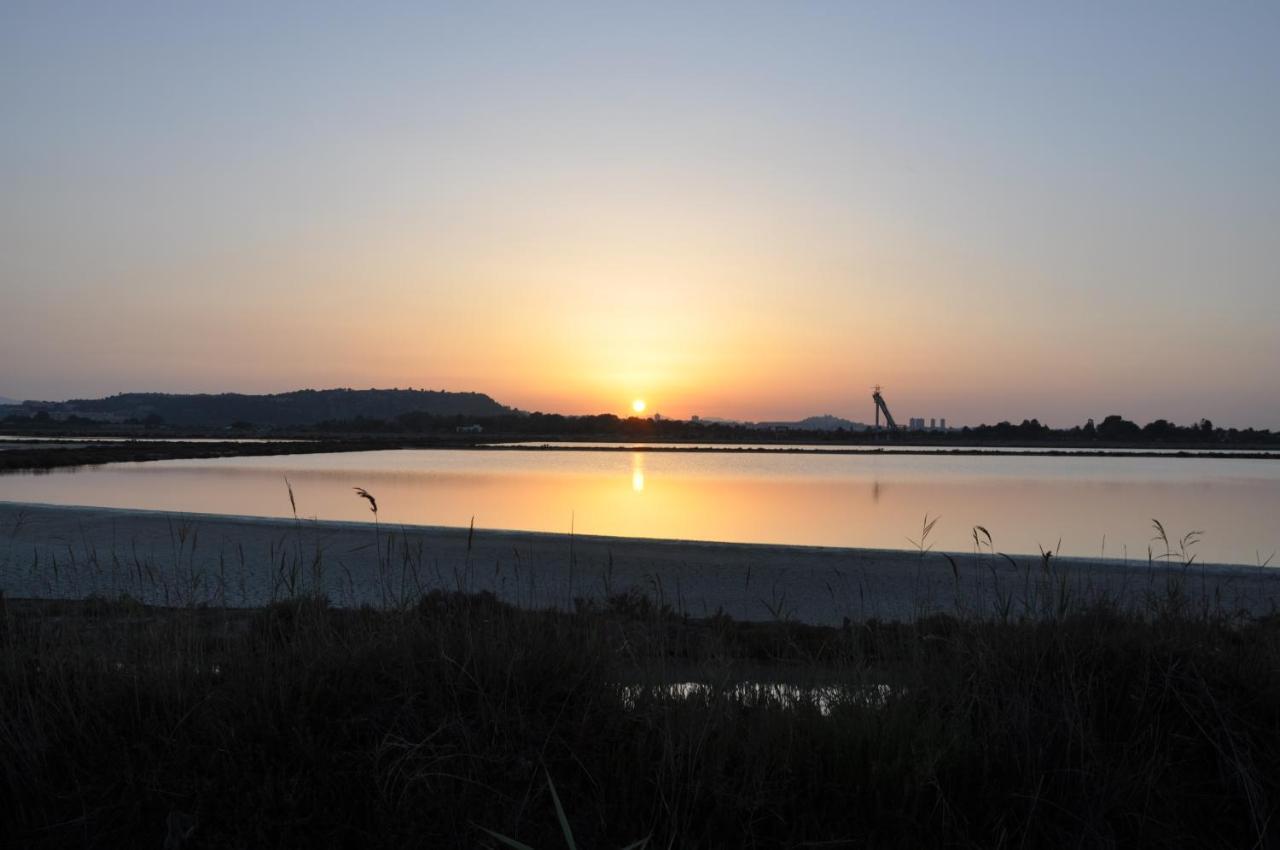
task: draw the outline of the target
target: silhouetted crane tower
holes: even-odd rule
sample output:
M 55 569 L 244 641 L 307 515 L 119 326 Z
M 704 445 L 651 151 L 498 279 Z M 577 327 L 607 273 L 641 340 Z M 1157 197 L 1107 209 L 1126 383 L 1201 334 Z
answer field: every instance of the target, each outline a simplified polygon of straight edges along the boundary
M 881 387 L 877 384 L 873 389 L 872 397 L 875 405 L 875 427 L 877 431 L 880 429 L 880 414 L 883 412 L 887 428 L 891 431 L 897 431 L 897 426 L 885 402 L 881 393 Z

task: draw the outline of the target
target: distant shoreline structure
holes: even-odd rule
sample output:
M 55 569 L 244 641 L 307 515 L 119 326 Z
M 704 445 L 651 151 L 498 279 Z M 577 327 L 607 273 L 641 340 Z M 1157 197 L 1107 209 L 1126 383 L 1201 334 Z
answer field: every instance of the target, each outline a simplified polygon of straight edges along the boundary
M 1280 447 L 1280 431 L 1215 426 L 1208 418 L 1184 426 L 1159 418 L 1142 426 L 1115 413 L 1071 427 L 1052 428 L 1036 419 L 959 427 L 942 419 L 911 418 L 908 426 L 876 427 L 828 413 L 795 420 L 743 421 L 696 416 L 676 420 L 655 412 L 647 416 L 621 416 L 611 413 L 574 415 L 525 411 L 504 405 L 485 393 L 401 388 L 363 390 L 340 388 L 257 395 L 235 393 L 205 394 L 131 393 L 96 399 L 74 399 L 62 402 L 30 401 L 0 406 L 0 431 L 36 436 L 245 437 L 311 439 L 398 436 L 408 438 L 453 435 L 491 442 L 496 440 L 692 442 L 713 443 L 804 442 L 864 445 L 1042 446 L 1056 448 L 1267 449 Z

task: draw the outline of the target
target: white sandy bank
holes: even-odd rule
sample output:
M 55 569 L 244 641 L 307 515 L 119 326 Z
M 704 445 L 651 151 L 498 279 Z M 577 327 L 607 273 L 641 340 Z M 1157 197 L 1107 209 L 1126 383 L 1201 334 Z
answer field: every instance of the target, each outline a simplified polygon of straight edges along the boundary
M 510 601 L 527 606 L 568 606 L 575 597 L 601 598 L 635 588 L 695 618 L 721 611 L 738 619 L 763 620 L 784 616 L 807 622 L 834 624 L 873 617 L 903 619 L 935 612 L 996 612 L 1006 606 L 1014 616 L 1040 609 L 1065 591 L 1074 599 L 1101 592 L 1131 604 L 1166 593 L 1173 583 L 1199 603 L 1263 615 L 1280 606 L 1280 569 L 1156 563 L 1056 558 L 1047 572 L 1038 556 L 951 555 L 879 550 L 657 540 L 465 529 L 324 521 L 303 521 L 25 504 L 0 502 L 0 589 L 11 598 L 130 594 L 151 603 L 256 606 L 295 592 L 317 588 L 338 605 L 392 604 L 431 589 L 489 590 Z

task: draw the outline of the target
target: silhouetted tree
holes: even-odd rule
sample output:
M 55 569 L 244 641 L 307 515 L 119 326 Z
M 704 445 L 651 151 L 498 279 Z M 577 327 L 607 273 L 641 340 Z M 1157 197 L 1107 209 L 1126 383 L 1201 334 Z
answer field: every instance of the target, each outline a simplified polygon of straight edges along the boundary
M 1118 415 L 1112 415 L 1105 417 L 1103 421 L 1097 428 L 1097 434 L 1100 439 L 1112 441 L 1131 441 L 1139 439 L 1141 435 L 1141 429 L 1134 423 Z

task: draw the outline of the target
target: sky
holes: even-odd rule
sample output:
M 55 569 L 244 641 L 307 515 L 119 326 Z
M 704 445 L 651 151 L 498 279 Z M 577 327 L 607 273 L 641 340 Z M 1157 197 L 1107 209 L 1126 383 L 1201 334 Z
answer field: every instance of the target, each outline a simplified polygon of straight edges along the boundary
M 484 3 L 8 3 L 0 15 L 0 396 L 57 399 L 132 391 L 275 392 L 307 387 L 407 387 L 481 391 L 522 410 L 625 414 L 637 397 L 659 414 L 769 420 L 828 413 L 870 422 L 872 385 L 881 384 L 896 418 L 945 417 L 953 424 L 1034 418 L 1064 426 L 1107 415 L 1280 429 L 1280 3 Z

